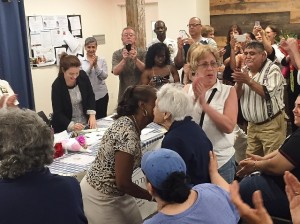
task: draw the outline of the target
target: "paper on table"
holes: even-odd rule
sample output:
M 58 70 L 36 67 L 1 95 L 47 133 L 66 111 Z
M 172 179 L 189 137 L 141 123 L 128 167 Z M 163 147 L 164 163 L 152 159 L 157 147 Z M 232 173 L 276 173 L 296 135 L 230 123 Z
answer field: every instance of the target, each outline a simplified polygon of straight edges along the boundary
M 54 135 L 54 145 L 57 143 L 63 141 L 61 140 L 69 139 L 69 133 L 68 135 L 67 131 L 65 131 L 55 134 Z
M 114 121 L 113 116 L 117 115 L 115 113 L 111 115 L 104 118 L 102 119 L 104 120 L 113 121 L 113 119 Z
M 144 135 L 145 135 L 155 130 L 151 128 L 144 128 L 143 130 L 142 128 L 141 134 Z
M 85 135 L 87 143 L 88 146 L 93 145 L 95 143 L 99 142 L 103 136 L 106 129 L 107 128 L 98 128 L 96 132 L 94 132 L 86 133 Z
M 72 155 L 66 158 L 61 159 L 60 162 L 65 163 L 79 165 L 87 165 L 94 161 L 95 158 L 92 156 L 80 154 L 76 154 Z
M 143 135 L 140 136 L 142 142 L 155 137 L 160 135 L 158 134 L 160 133 L 151 132 L 150 133 Z

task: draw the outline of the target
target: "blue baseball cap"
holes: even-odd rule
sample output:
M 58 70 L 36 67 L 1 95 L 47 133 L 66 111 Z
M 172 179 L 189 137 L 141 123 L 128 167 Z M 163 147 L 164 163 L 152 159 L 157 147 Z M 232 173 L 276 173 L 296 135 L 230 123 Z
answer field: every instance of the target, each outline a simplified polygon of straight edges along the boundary
M 162 184 L 172 172 L 182 172 L 186 173 L 186 165 L 184 161 L 178 153 L 172 150 L 163 148 L 161 148 L 154 151 L 150 151 L 145 153 L 142 158 L 141 164 L 141 168 L 149 182 L 156 188 L 162 190 Z

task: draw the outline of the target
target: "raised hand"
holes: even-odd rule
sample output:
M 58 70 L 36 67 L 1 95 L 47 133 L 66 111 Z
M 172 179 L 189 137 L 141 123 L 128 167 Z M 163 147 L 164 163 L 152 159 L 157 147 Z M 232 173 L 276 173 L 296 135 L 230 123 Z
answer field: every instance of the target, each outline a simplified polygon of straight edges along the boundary
M 240 215 L 246 223 L 251 224 L 260 224 L 262 223 L 267 224 L 271 224 L 273 223 L 271 218 L 264 206 L 262 196 L 260 191 L 255 191 L 253 194 L 252 201 L 254 205 L 254 209 L 252 208 L 247 204 L 243 202 L 240 196 L 239 191 L 239 186 L 237 181 L 235 181 L 231 184 L 230 188 L 230 192 L 231 200 L 238 210 L 240 214 Z
M 130 58 L 132 58 L 134 60 L 138 59 L 137 58 L 137 50 L 136 49 L 132 47 L 129 53 Z
M 198 99 L 199 104 L 202 105 L 205 103 L 206 103 L 205 98 L 205 96 L 207 89 L 204 87 L 203 82 L 204 77 L 200 75 L 201 76 L 199 76 L 193 81 L 192 86 L 194 93 L 196 99 Z
M 14 107 L 15 106 L 15 102 L 17 99 L 17 94 L 12 94 L 14 95 L 9 96 L 6 102 L 6 105 L 9 107 Z
M 123 59 L 127 59 L 129 56 L 129 51 L 128 53 L 127 49 L 124 48 L 122 51 L 122 53 Z
M 291 216 L 292 216 L 293 224 L 300 224 L 300 215 L 299 217 L 300 211 L 300 183 L 298 179 L 291 173 L 288 171 L 286 171 L 284 175 L 284 180 L 286 185 L 285 188 L 287 196 L 289 201 Z

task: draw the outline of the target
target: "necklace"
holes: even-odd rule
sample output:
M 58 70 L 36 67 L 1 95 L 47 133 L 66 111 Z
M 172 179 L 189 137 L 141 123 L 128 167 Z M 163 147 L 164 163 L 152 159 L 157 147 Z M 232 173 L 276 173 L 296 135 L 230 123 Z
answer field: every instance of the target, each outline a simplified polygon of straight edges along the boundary
M 136 130 L 138 133 L 139 135 L 141 133 L 140 128 L 139 128 L 136 120 L 134 116 L 135 115 L 131 115 L 133 121 L 135 126 Z

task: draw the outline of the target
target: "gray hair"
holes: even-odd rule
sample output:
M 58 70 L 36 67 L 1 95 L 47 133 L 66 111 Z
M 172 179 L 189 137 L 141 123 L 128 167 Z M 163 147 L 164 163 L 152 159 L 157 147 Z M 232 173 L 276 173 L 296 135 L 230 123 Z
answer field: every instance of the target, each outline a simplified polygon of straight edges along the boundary
M 172 117 L 172 121 L 173 120 L 179 121 L 182 120 L 187 116 L 191 116 L 193 111 L 193 105 L 192 98 L 187 95 L 188 94 L 183 91 L 182 85 L 178 84 L 164 84 L 157 93 L 157 105 L 158 109 L 162 112 L 167 112 L 171 113 Z
M 27 172 L 34 170 L 39 170 L 53 162 L 53 134 L 51 129 L 47 125 L 35 112 L 28 110 L 23 110 L 18 108 L 0 109 L 0 178 L 8 178 L 12 179 L 23 175 Z
M 97 46 L 97 40 L 93 37 L 89 37 L 85 39 L 85 46 L 86 46 L 91 43 L 96 43 Z
M 263 43 L 255 40 L 253 40 L 246 44 L 245 49 L 255 49 L 261 52 L 265 51 L 265 49 Z

